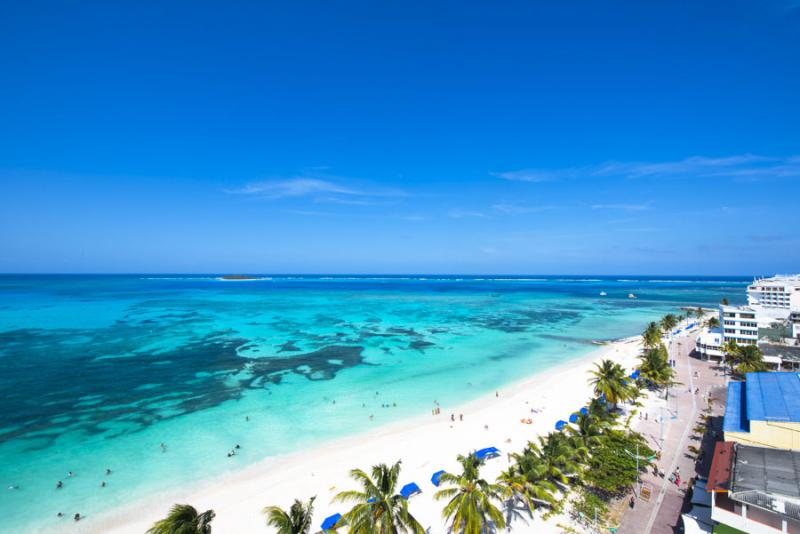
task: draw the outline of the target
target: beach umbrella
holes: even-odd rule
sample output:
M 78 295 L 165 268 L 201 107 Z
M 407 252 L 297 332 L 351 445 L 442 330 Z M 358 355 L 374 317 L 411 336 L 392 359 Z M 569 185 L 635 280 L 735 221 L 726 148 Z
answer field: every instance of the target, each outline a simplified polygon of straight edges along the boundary
M 342 517 L 342 514 L 336 513 L 326 518 L 321 525 L 321 529 L 324 531 L 329 530 L 335 527 Z
M 434 473 L 431 478 L 431 483 L 432 481 L 433 485 L 438 487 L 440 483 L 440 476 L 446 472 L 443 470 L 441 470 Z
M 482 449 L 478 450 L 475 454 L 478 459 L 491 458 L 496 457 L 500 455 L 500 451 L 495 447 L 489 447 Z
M 400 495 L 406 499 L 413 495 L 417 493 L 421 493 L 421 490 L 417 484 L 412 482 L 402 487 L 401 492 L 400 490 Z
M 582 407 L 579 412 L 583 415 L 585 416 L 589 414 L 589 411 L 587 407 Z
M 572 414 L 569 417 L 569 422 L 572 423 L 577 423 L 579 414 L 577 412 Z
M 638 379 L 640 375 L 640 371 L 637 369 L 633 371 L 630 376 L 631 379 Z
M 559 420 L 555 425 L 555 429 L 559 431 L 563 430 L 564 427 L 567 426 L 568 423 L 567 422 L 563 420 Z

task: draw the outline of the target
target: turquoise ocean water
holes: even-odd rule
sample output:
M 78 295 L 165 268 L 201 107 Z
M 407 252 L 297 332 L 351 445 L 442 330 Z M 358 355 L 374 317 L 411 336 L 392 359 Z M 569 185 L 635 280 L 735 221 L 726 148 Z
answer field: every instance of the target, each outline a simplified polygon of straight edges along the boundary
M 640 333 L 647 322 L 685 305 L 715 305 L 725 296 L 733 303 L 743 302 L 746 278 L 630 277 L 334 277 L 274 276 L 255 281 L 220 281 L 211 276 L 4 276 L 0 276 L 0 473 L 0 513 L 5 533 L 55 529 L 76 512 L 91 516 L 162 490 L 213 477 L 265 458 L 430 411 L 434 400 L 445 406 L 467 401 L 521 378 L 588 353 L 594 340 L 608 340 Z M 226 457 L 234 444 L 241 444 L 238 456 Z

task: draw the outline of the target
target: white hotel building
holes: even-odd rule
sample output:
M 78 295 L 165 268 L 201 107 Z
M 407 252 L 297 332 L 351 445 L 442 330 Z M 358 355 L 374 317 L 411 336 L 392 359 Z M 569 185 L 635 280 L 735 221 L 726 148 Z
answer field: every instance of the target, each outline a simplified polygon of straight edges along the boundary
M 722 331 L 722 339 L 723 343 L 733 340 L 739 345 L 753 345 L 757 344 L 758 338 L 758 310 L 749 306 L 729 306 L 721 305 L 719 318 Z
M 771 321 L 788 319 L 792 310 L 800 311 L 800 274 L 790 276 L 776 276 L 769 278 L 755 280 L 747 289 L 748 305 L 757 311 L 762 326 L 767 326 Z

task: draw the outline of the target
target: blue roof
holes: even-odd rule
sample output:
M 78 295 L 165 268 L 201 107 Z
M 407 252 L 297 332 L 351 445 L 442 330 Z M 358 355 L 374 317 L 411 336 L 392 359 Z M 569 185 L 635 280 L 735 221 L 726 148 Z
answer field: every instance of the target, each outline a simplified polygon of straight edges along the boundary
M 322 530 L 328 530 L 333 528 L 338 523 L 342 516 L 338 512 L 326 518 L 323 522 L 321 526 Z
M 487 457 L 494 457 L 500 455 L 500 450 L 495 447 L 490 447 L 478 450 L 475 454 L 478 459 L 483 459 Z
M 440 483 L 440 476 L 446 472 L 443 470 L 441 470 L 434 473 L 431 478 L 431 482 L 436 486 L 438 487 Z
M 746 415 L 748 420 L 771 421 L 800 422 L 800 374 L 792 372 L 766 372 L 762 373 L 747 373 L 746 378 L 746 390 L 745 394 L 747 403 Z
M 728 385 L 726 408 L 723 424 L 723 432 L 741 432 L 745 433 L 749 432 L 749 422 L 747 419 L 746 397 L 744 383 L 731 381 Z
M 412 495 L 416 493 L 421 493 L 421 490 L 417 484 L 413 482 L 405 485 L 400 491 L 400 495 L 407 499 Z

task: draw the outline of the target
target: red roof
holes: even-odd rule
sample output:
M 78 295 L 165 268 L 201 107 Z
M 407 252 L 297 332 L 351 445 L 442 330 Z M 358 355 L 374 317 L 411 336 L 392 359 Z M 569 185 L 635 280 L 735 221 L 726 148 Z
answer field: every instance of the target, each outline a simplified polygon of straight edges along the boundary
M 706 488 L 707 491 L 729 491 L 732 473 L 732 468 L 735 456 L 734 442 L 717 442 L 714 450 L 712 463 Z

